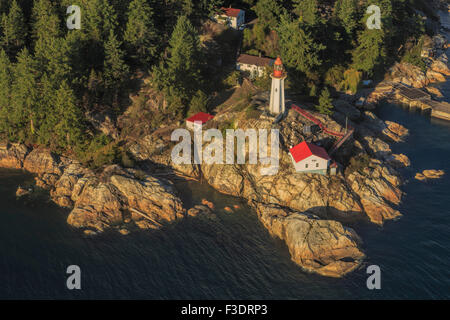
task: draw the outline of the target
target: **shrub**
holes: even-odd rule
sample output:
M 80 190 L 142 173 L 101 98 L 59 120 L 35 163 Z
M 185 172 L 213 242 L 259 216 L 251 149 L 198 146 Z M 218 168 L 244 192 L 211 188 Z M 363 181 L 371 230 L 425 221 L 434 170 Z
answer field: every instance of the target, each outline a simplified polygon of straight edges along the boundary
M 120 154 L 119 149 L 117 143 L 113 142 L 111 138 L 103 134 L 101 134 L 94 137 L 89 144 L 77 147 L 76 150 L 76 154 L 78 158 L 83 164 L 88 166 L 93 169 L 99 168 L 105 165 L 111 164 L 116 162 L 119 154 Z
M 329 86 L 334 87 L 337 91 L 341 90 L 342 85 L 344 80 L 344 75 L 345 69 L 343 66 L 339 65 L 335 65 L 326 72 L 325 77 L 325 84 Z
M 245 111 L 247 120 L 248 119 L 258 119 L 260 117 L 261 113 L 261 111 L 259 111 L 255 105 L 250 105 L 252 106 L 247 107 Z
M 231 72 L 229 76 L 224 80 L 224 84 L 227 86 L 233 87 L 241 84 L 242 80 L 242 76 L 240 72 L 236 70 L 232 72 Z
M 208 98 L 206 94 L 202 91 L 198 90 L 191 100 L 188 115 L 192 115 L 195 114 L 199 112 L 207 112 L 207 108 Z
M 354 172 L 358 172 L 358 170 L 361 174 L 363 170 L 369 166 L 370 162 L 370 158 L 367 154 L 363 154 L 361 155 L 357 155 L 351 158 L 348 166 L 345 171 L 346 175 L 348 175 Z
M 344 72 L 344 79 L 341 87 L 345 90 L 349 90 L 353 93 L 356 93 L 360 84 L 362 76 L 362 73 L 355 69 L 349 69 Z
M 420 68 L 424 71 L 426 71 L 426 64 L 424 60 L 421 56 L 422 49 L 423 45 L 423 37 L 418 43 L 413 46 L 413 47 L 406 51 L 401 61 L 404 62 L 409 63 Z

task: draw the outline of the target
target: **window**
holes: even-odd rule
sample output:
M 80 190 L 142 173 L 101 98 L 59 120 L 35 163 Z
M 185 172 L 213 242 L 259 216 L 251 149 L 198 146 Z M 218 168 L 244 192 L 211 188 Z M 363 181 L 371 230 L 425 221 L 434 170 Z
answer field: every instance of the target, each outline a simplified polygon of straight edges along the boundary
M 316 163 L 316 167 L 319 167 L 319 163 Z
M 308 164 L 305 164 L 305 168 L 307 169 L 308 168 Z

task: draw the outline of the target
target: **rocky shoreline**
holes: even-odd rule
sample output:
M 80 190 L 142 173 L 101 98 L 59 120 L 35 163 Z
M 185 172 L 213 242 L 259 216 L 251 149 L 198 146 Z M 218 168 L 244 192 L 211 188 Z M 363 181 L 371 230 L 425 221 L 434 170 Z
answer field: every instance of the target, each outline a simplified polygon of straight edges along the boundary
M 398 98 L 395 94 L 396 85 L 400 85 L 412 88 L 422 89 L 431 96 L 432 99 L 438 99 L 443 97 L 442 93 L 435 87 L 431 86 L 432 84 L 446 81 L 446 77 L 450 75 L 450 70 L 448 66 L 448 58 L 445 52 L 449 45 L 446 38 L 442 34 L 437 34 L 424 44 L 421 55 L 425 61 L 425 70 L 411 64 L 398 62 L 394 66 L 390 68 L 383 81 L 377 84 L 374 88 L 361 90 L 356 96 L 364 108 L 369 109 L 375 108 L 376 104 L 384 100 L 388 100 L 394 103 L 403 104 L 403 100 Z
M 407 155 L 392 154 L 389 144 L 403 141 L 409 130 L 396 123 L 381 120 L 371 111 L 376 103 L 389 97 L 392 92 L 383 82 L 372 90 L 364 90 L 353 96 L 343 95 L 334 101 L 335 112 L 332 117 L 310 112 L 329 128 L 343 133 L 347 125 L 355 129 L 353 137 L 342 146 L 334 156 L 338 163 L 352 163 L 350 159 L 356 159 L 352 165 L 340 166 L 340 172 L 335 176 L 327 175 L 297 173 L 292 166 L 288 151 L 290 146 L 305 140 L 321 141 L 325 148 L 330 148 L 335 141 L 323 132 L 306 134 L 302 128 L 309 123 L 292 109 L 276 127 L 281 132 L 280 168 L 275 176 L 260 175 L 261 165 L 176 165 L 171 162 L 171 132 L 180 125 L 168 125 L 163 132 L 159 131 L 125 142 L 141 169 L 126 169 L 116 165 L 107 166 L 99 172 L 94 172 L 72 159 L 56 155 L 46 149 L 33 149 L 21 144 L 0 143 L 0 167 L 25 170 L 36 175 L 36 186 L 49 191 L 51 199 L 60 206 L 72 209 L 66 221 L 71 225 L 82 230 L 87 234 L 94 234 L 112 228 L 123 234 L 138 229 L 155 229 L 188 216 L 214 213 L 214 205 L 207 201 L 186 209 L 173 182 L 158 175 L 159 170 L 181 173 L 186 177 L 204 180 L 217 191 L 246 199 L 256 212 L 260 221 L 271 234 L 285 241 L 293 261 L 305 270 L 326 276 L 340 277 L 358 268 L 365 257 L 361 247 L 361 240 L 354 230 L 344 225 L 347 220 L 366 219 L 377 225 L 399 218 L 402 214 L 395 208 L 400 204 L 403 194 L 401 190 L 402 179 L 397 169 L 410 165 Z M 429 71 L 420 73 L 412 66 L 396 65 L 391 70 L 391 81 L 410 82 L 412 86 L 425 86 L 434 81 L 443 81 L 450 72 L 443 52 L 429 64 Z M 243 110 L 228 110 L 215 115 L 214 126 L 221 128 L 232 119 L 241 128 L 273 129 L 272 120 L 264 117 L 248 118 Z M 436 40 L 441 51 L 447 45 Z M 367 163 L 357 166 L 360 159 L 367 159 Z M 358 104 L 362 96 L 364 103 Z
M 387 220 L 395 219 L 402 215 L 393 207 L 401 202 L 400 175 L 384 160 L 393 157 L 387 143 L 381 139 L 400 141 L 408 132 L 405 128 L 391 123 L 385 123 L 367 110 L 370 116 L 360 113 L 362 123 L 354 125 L 363 133 L 362 140 L 369 139 L 368 143 L 361 143 L 356 139 L 346 144 L 339 153 L 356 153 L 366 154 L 368 149 L 375 156 L 364 170 L 333 176 L 297 173 L 292 168 L 285 148 L 281 151 L 280 170 L 275 176 L 261 176 L 258 165 L 172 165 L 170 158 L 170 142 L 160 153 L 144 152 L 148 148 L 154 148 L 152 136 L 139 140 L 131 150 L 140 149 L 140 153 L 133 153 L 136 159 L 179 172 L 188 177 L 197 178 L 201 177 L 216 190 L 246 199 L 256 211 L 260 220 L 270 233 L 286 242 L 294 262 L 305 270 L 326 276 L 339 277 L 357 268 L 364 258 L 360 240 L 356 232 L 338 220 L 366 218 L 380 226 Z M 126 169 L 116 165 L 106 167 L 99 173 L 86 168 L 74 160 L 56 155 L 45 149 L 31 149 L 22 144 L 2 143 L 0 147 L 0 167 L 25 170 L 36 175 L 36 185 L 49 191 L 52 200 L 59 205 L 72 209 L 67 219 L 68 223 L 90 235 L 112 228 L 124 234 L 137 229 L 157 229 L 168 223 L 184 217 L 213 213 L 214 204 L 197 205 L 189 209 L 185 208 L 173 183 L 166 179 L 158 178 L 148 170 Z M 304 125 L 292 109 L 283 121 L 280 130 L 283 141 L 301 138 L 300 128 Z M 270 128 L 272 124 L 267 118 L 240 123 L 244 127 Z M 327 126 L 343 129 L 338 123 L 329 117 L 322 117 Z M 365 136 L 369 131 L 373 136 Z
M 164 222 L 171 222 L 181 218 L 185 215 L 185 209 L 171 181 L 156 178 L 134 169 L 125 169 L 114 165 L 106 167 L 101 174 L 96 174 L 91 170 L 85 168 L 77 161 L 63 157 L 59 157 L 45 149 L 30 149 L 21 144 L 1 143 L 0 148 L 0 167 L 14 169 L 22 169 L 36 175 L 36 186 L 49 191 L 52 200 L 57 204 L 63 207 L 73 208 L 66 221 L 75 227 L 84 229 L 87 234 L 97 233 L 113 227 L 119 230 L 136 228 L 145 229 L 160 228 Z

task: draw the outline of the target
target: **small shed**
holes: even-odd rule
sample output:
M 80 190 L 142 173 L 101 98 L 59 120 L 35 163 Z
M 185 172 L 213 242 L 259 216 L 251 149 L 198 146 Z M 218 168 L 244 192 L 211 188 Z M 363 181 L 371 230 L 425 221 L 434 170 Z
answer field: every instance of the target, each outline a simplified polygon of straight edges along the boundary
M 205 123 L 214 118 L 214 116 L 207 113 L 202 112 L 198 112 L 198 113 L 186 119 L 186 127 L 191 130 L 194 130 L 197 125 L 201 129 Z
M 331 159 L 325 149 L 321 147 L 311 143 L 304 141 L 290 149 L 290 155 L 293 162 L 295 168 L 297 172 L 314 173 L 326 174 L 331 161 Z

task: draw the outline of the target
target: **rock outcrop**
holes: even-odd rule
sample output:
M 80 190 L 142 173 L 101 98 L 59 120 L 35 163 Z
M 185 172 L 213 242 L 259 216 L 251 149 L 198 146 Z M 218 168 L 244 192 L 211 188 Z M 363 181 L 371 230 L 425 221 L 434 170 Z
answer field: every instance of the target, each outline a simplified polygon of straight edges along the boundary
M 430 170 L 425 170 L 421 173 L 417 173 L 415 176 L 415 179 L 423 181 L 423 180 L 432 179 L 438 179 L 442 177 L 445 173 L 443 170 L 439 170 L 429 169 Z
M 27 147 L 21 144 L 0 143 L 0 167 L 4 168 L 21 169 L 23 165 L 25 158 L 29 151 Z
M 68 223 L 72 226 L 98 232 L 117 225 L 134 223 L 139 228 L 160 228 L 163 222 L 170 222 L 185 216 L 185 210 L 171 182 L 161 180 L 146 174 L 137 177 L 133 169 L 123 169 L 117 166 L 106 167 L 101 175 L 97 175 L 77 162 L 66 158 L 58 157 L 46 149 L 35 149 L 28 153 L 28 149 L 22 145 L 13 145 L 5 144 L 0 146 L 0 166 L 6 168 L 23 169 L 36 174 L 36 185 L 50 191 L 50 195 L 54 202 L 64 207 L 73 208 L 67 219 Z
M 306 270 L 326 276 L 335 277 L 340 277 L 356 269 L 361 263 L 364 257 L 364 253 L 358 247 L 360 240 L 353 229 L 345 227 L 339 222 L 331 220 L 322 220 L 312 214 L 286 210 L 278 206 L 258 203 L 255 205 L 259 218 L 272 235 L 276 236 L 285 241 L 291 255 L 293 261 Z

